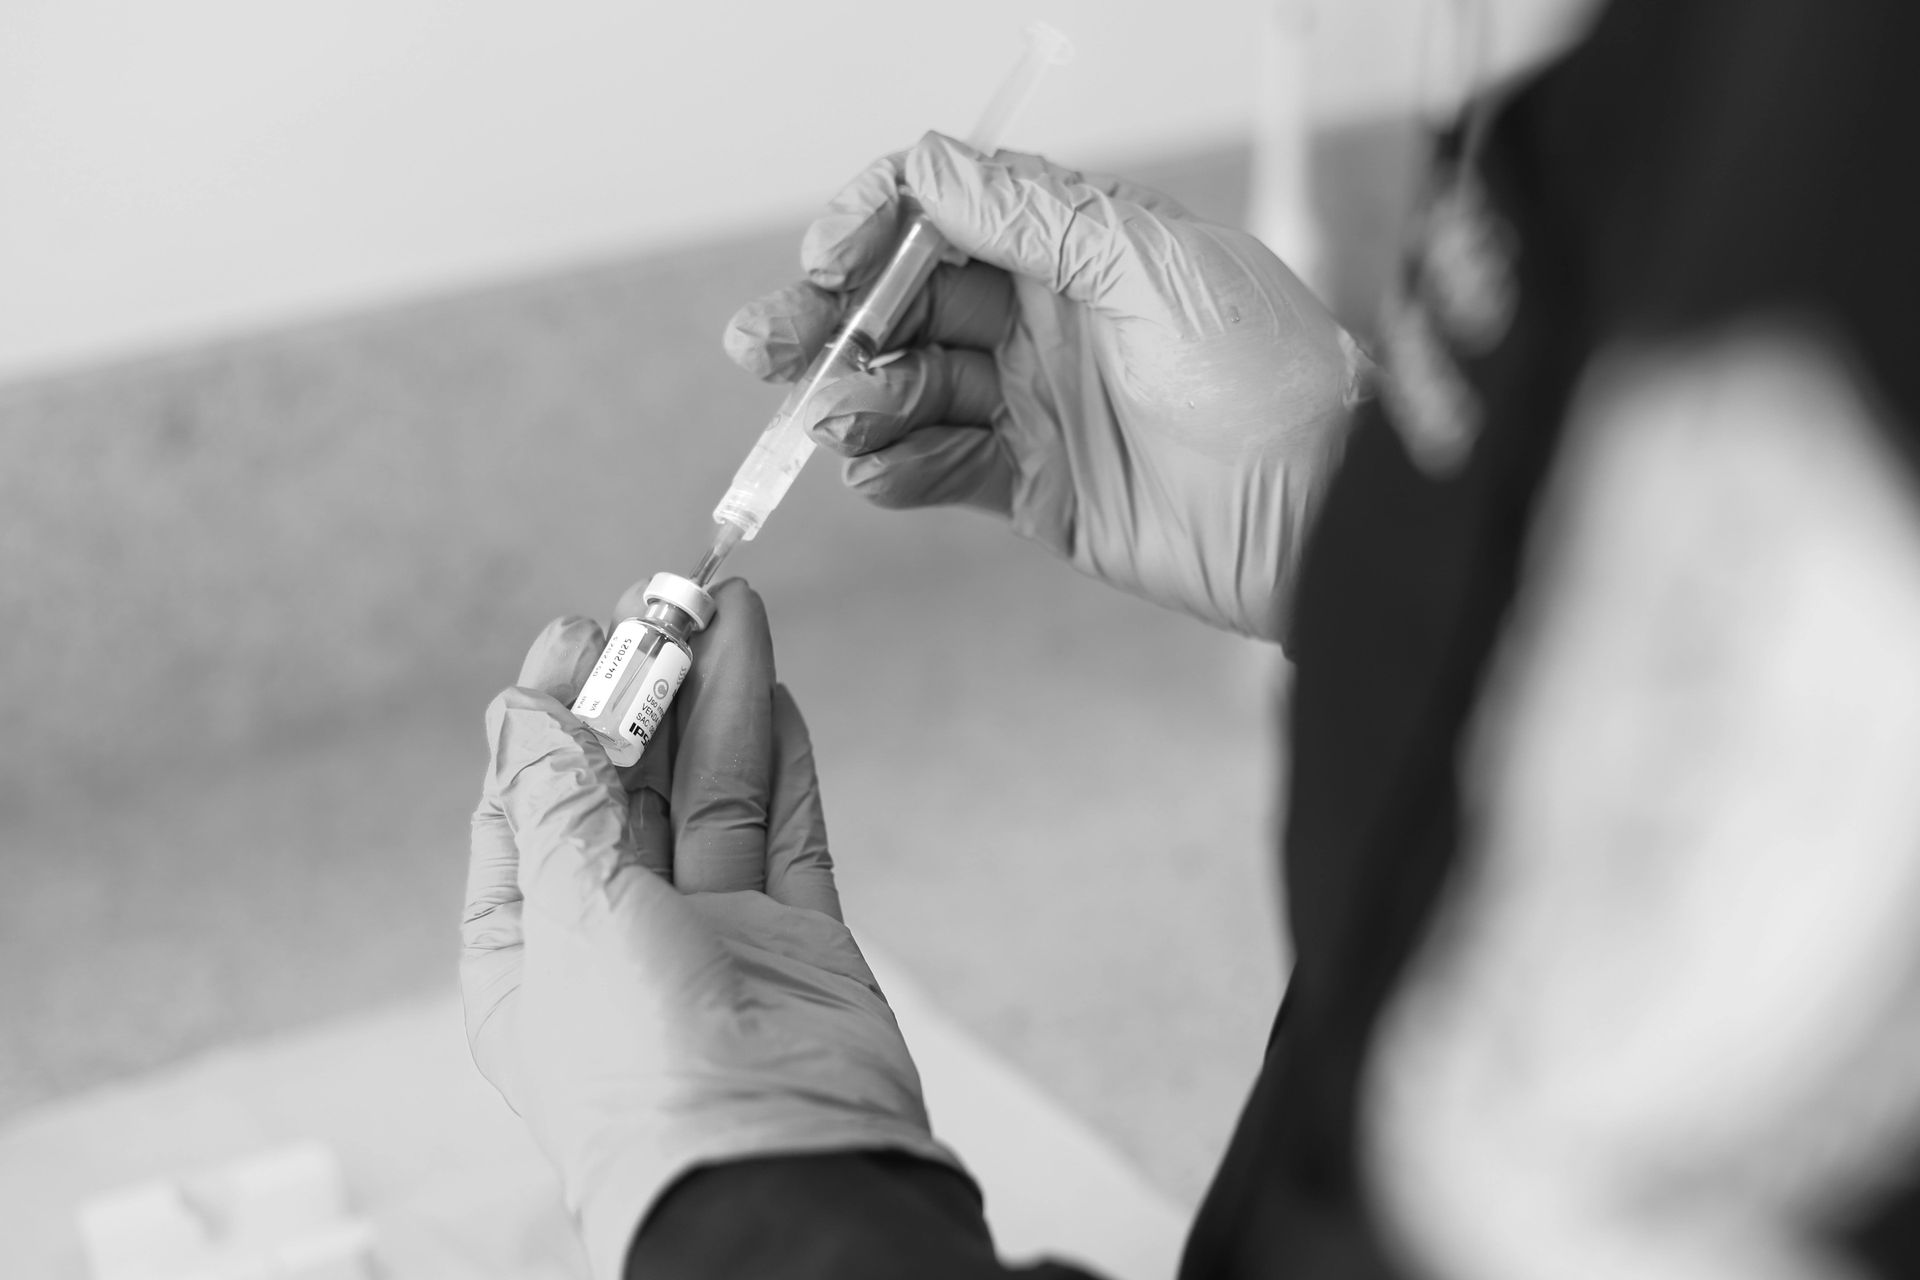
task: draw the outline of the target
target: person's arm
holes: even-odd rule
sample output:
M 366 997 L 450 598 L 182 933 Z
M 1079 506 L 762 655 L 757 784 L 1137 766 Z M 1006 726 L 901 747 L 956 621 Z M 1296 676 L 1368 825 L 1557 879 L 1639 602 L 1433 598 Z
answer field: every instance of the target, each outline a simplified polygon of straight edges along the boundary
M 627 1280 L 720 1280 L 724 1277 L 760 1276 L 791 1280 L 998 1280 L 1017 1275 L 1035 1280 L 1091 1280 L 1084 1272 L 1055 1263 L 1007 1269 L 996 1259 L 976 1190 L 968 1180 L 945 1166 L 885 1153 L 857 1153 L 743 1160 L 694 1172 L 667 1194 L 645 1224 L 628 1258 Z
M 1449 896 L 1377 1032 L 1365 1092 L 1366 1164 L 1376 1206 L 1399 1247 L 1439 1280 L 1635 1275 L 1640 1280 L 1797 1280 L 1858 1274 L 1834 1234 L 1913 1173 L 1920 1138 L 1920 486 L 1907 425 L 1893 421 L 1837 345 L 1812 328 L 1743 322 L 1691 343 L 1613 351 L 1587 378 L 1530 543 L 1521 593 L 1462 758 L 1467 838 Z

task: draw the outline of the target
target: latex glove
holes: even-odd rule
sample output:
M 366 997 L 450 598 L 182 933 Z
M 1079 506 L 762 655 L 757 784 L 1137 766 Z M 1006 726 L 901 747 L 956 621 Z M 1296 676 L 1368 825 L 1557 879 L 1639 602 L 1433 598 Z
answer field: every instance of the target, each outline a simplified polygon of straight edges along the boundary
M 1114 180 L 1089 178 L 1033 156 L 1002 153 L 989 160 L 943 135 L 929 134 L 911 149 L 876 162 L 836 198 L 802 243 L 806 281 L 748 304 L 728 324 L 726 348 L 751 373 L 777 381 L 796 378 L 833 329 L 850 294 L 877 274 L 899 226 L 903 195 L 913 198 L 969 264 L 940 266 L 894 340 L 907 355 L 867 375 L 847 377 L 815 399 L 814 439 L 847 457 L 845 482 L 882 507 L 964 503 L 1009 517 L 1014 528 L 1106 582 L 1245 634 L 1281 639 L 1304 535 L 1341 452 L 1349 410 L 1364 389 L 1369 362 L 1321 303 L 1272 253 L 1247 233 L 1194 218 L 1166 196 Z
M 596 1278 L 619 1278 L 635 1229 L 668 1186 L 695 1166 L 757 1155 L 886 1147 L 957 1165 L 931 1137 L 916 1070 L 886 1002 L 840 915 L 807 730 L 789 694 L 774 682 L 771 640 L 761 602 L 742 582 L 720 586 L 715 621 L 692 642 L 696 659 L 668 722 L 637 765 L 620 772 L 567 707 L 604 643 L 601 627 L 581 617 L 556 620 L 535 641 L 517 682 L 487 709 L 490 762 L 474 819 L 461 969 L 468 1035 L 476 1063 L 529 1128 L 558 1171 Z

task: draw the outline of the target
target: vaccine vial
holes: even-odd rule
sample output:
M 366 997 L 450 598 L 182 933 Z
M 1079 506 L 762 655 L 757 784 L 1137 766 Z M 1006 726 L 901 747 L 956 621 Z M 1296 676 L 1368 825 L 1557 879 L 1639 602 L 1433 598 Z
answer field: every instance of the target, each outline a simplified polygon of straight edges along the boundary
M 658 728 L 692 663 L 688 639 L 709 624 L 716 604 L 705 590 L 688 578 L 665 572 L 654 575 L 645 590 L 643 613 L 618 623 L 571 709 L 598 736 L 613 763 L 623 766 L 635 763 Z

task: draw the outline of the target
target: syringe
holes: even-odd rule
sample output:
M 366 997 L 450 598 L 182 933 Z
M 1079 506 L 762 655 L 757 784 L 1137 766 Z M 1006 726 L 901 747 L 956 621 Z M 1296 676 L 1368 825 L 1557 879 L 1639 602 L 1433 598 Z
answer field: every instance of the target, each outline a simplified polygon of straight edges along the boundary
M 739 542 L 753 540 L 816 447 L 806 430 L 805 408 L 822 387 L 852 373 L 865 373 L 883 351 L 909 306 L 948 248 L 944 237 L 923 214 L 908 218 L 883 272 L 855 300 L 836 331 L 805 372 L 757 440 L 712 514 L 718 527 L 715 539 L 690 576 L 703 589 Z M 1008 127 L 1028 102 L 1046 70 L 1071 58 L 1071 46 L 1063 34 L 1042 22 L 1029 25 L 1024 55 L 997 91 L 966 140 L 970 147 L 988 156 L 997 150 Z
M 757 440 L 712 515 L 718 527 L 714 541 L 688 579 L 664 572 L 650 580 L 641 614 L 620 620 L 570 709 L 599 739 L 615 765 L 635 764 L 658 727 L 691 665 L 690 637 L 709 623 L 716 607 L 706 588 L 738 543 L 755 537 L 815 448 L 804 426 L 806 405 L 823 386 L 845 375 L 866 372 L 883 351 L 908 307 L 944 254 L 948 244 L 925 215 L 915 213 L 906 223 L 883 271 L 853 302 L 844 319 Z M 1028 27 L 1025 54 L 997 92 L 966 141 L 979 152 L 993 154 L 1008 126 L 1028 101 L 1046 69 L 1072 56 L 1066 37 L 1043 23 Z

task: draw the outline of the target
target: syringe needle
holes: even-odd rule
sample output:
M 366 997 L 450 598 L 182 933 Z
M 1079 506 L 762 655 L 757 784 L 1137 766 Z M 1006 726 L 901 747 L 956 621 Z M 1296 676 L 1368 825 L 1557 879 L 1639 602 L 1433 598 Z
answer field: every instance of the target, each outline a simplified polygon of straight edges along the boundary
M 742 539 L 743 531 L 739 525 L 726 521 L 719 521 L 715 539 L 689 577 L 694 583 L 704 589 L 710 584 L 722 563 Z

